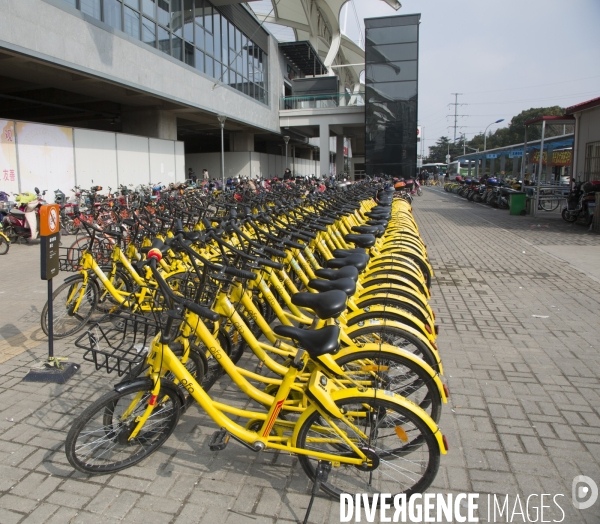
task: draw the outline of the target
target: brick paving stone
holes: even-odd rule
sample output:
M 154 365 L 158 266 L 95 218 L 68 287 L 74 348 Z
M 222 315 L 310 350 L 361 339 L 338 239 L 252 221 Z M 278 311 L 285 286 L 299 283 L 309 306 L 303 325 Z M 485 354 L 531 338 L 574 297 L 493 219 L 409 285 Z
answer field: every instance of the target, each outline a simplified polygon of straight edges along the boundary
M 450 441 L 450 453 L 442 458 L 440 471 L 430 491 L 443 493 L 480 492 L 480 517 L 486 516 L 488 494 L 526 496 L 538 493 L 564 493 L 565 523 L 600 522 L 600 502 L 588 511 L 577 511 L 570 503 L 572 478 L 583 473 L 600 483 L 600 321 L 600 283 L 545 252 L 542 246 L 561 246 L 575 252 L 579 246 L 600 246 L 600 237 L 552 218 L 513 217 L 504 212 L 468 202 L 429 187 L 423 197 L 416 199 L 413 210 L 435 271 L 431 303 L 441 327 L 438 343 L 451 395 L 439 425 Z M 198 408 L 190 408 L 163 449 L 139 465 L 107 477 L 90 477 L 74 472 L 64 456 L 64 440 L 72 419 L 116 380 L 96 372 L 87 364 L 65 385 L 21 383 L 31 364 L 45 356 L 46 347 L 39 328 L 39 315 L 45 299 L 45 284 L 29 277 L 39 273 L 37 246 L 12 246 L 9 256 L 0 258 L 1 273 L 25 276 L 0 282 L 0 291 L 12 307 L 3 313 L 0 330 L 0 524 L 127 522 L 280 524 L 302 521 L 310 494 L 310 485 L 295 458 L 282 454 L 254 454 L 233 443 L 220 453 L 209 452 L 206 441 L 216 427 Z M 324 496 L 317 497 L 310 522 L 338 522 L 340 506 Z M 223 378 L 214 386 L 213 394 L 242 407 L 252 405 Z M 56 341 L 56 353 L 81 362 L 80 353 L 69 339 Z M 26 277 L 29 293 L 21 293 Z

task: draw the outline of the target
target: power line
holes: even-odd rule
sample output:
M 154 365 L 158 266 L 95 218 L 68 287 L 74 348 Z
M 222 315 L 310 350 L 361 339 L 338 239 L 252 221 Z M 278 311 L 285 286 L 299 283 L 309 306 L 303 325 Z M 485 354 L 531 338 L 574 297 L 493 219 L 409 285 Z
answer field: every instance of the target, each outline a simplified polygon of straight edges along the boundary
M 567 98 L 572 98 L 576 96 L 582 96 L 591 94 L 595 94 L 598 92 L 596 91 L 590 91 L 579 93 L 575 93 L 567 95 L 552 96 L 539 98 L 523 99 L 513 100 L 509 101 L 495 102 L 470 103 L 470 105 L 489 105 L 506 104 L 510 104 L 516 102 L 532 102 L 551 99 L 555 100 Z
M 461 105 L 467 105 L 465 104 L 459 104 L 458 101 L 458 96 L 462 96 L 462 93 L 451 93 L 455 98 L 455 102 L 448 105 L 453 105 L 454 107 L 454 140 L 456 140 L 457 119 L 459 115 L 461 117 L 465 116 L 469 116 L 467 115 L 460 115 L 457 114 L 458 106 Z

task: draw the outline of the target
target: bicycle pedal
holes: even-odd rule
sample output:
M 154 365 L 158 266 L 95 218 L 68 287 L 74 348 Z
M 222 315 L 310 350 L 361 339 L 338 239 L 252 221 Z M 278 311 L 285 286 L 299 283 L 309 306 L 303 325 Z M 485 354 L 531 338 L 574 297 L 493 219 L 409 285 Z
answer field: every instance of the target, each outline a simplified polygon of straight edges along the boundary
M 229 433 L 223 427 L 222 429 L 215 431 L 212 435 L 209 442 L 209 449 L 212 451 L 220 451 L 225 449 L 230 439 Z

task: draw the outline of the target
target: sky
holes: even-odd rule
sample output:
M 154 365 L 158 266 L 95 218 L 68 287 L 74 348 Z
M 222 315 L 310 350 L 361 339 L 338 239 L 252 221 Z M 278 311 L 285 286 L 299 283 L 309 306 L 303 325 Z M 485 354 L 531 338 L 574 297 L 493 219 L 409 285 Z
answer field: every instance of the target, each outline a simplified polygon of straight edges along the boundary
M 397 12 L 380 0 L 353 0 L 364 36 L 364 18 L 383 16 L 421 13 L 419 89 L 419 123 L 422 127 L 426 146 L 433 145 L 441 135 L 453 137 L 454 117 L 446 117 L 454 112 L 452 93 L 463 93 L 458 98 L 458 114 L 467 116 L 458 118 L 458 133 L 465 132 L 467 139 L 484 130 L 488 124 L 503 118 L 505 122 L 490 126 L 489 131 L 509 124 L 511 118 L 525 109 L 557 105 L 566 107 L 600 96 L 600 0 L 401 0 L 402 8 Z M 360 34 L 352 5 L 348 3 L 343 9 L 348 9 L 346 33 L 357 42 Z M 346 18 L 342 11 L 342 28 Z

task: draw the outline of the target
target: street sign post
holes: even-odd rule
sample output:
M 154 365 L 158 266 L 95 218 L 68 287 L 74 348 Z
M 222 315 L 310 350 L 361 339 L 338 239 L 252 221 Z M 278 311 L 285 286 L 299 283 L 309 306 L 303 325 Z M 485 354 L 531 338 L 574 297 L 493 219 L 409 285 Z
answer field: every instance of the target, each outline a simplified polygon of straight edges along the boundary
M 48 359 L 38 368 L 33 368 L 22 380 L 30 382 L 42 382 L 65 383 L 79 368 L 78 364 L 62 362 L 67 359 L 54 356 L 53 335 L 53 304 L 52 300 L 53 290 L 52 279 L 59 274 L 60 217 L 60 205 L 53 204 L 40 207 L 40 259 L 41 279 L 47 281 L 48 309 Z

